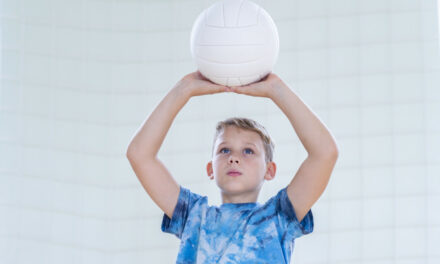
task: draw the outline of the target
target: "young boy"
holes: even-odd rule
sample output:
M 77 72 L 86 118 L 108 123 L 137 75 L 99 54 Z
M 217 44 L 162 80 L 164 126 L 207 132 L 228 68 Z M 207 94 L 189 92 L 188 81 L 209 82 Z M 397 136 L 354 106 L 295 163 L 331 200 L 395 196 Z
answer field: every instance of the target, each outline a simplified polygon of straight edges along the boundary
M 162 231 L 174 234 L 182 241 L 176 263 L 289 263 L 295 239 L 301 236 L 312 232 L 314 223 L 311 208 L 324 191 L 336 162 L 338 155 L 337 144 L 326 127 L 288 86 L 276 75 L 271 73 L 259 82 L 240 87 L 229 87 L 215 84 L 206 79 L 198 72 L 193 72 L 180 80 L 159 104 L 133 137 L 126 154 L 135 173 L 148 194 L 163 211 Z M 157 157 L 159 149 L 176 115 L 191 97 L 222 92 L 232 92 L 271 99 L 286 115 L 307 151 L 308 155 L 289 184 L 262 205 L 256 202 L 264 180 L 271 180 L 275 177 L 276 165 L 272 160 L 273 144 L 264 127 L 252 120 L 244 118 L 230 118 L 218 124 L 213 146 L 212 159 L 207 165 L 207 174 L 211 180 L 215 179 L 221 192 L 222 202 L 220 206 L 208 206 L 207 197 L 196 194 L 178 184 Z

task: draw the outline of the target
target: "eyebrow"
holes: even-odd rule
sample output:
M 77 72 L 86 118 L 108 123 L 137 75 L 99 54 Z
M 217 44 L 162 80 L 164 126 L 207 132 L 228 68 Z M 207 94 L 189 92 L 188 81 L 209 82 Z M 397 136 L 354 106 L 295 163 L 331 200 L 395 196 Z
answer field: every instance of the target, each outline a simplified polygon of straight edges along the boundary
M 259 148 L 253 143 L 249 142 L 245 142 L 245 144 L 253 145 L 255 148 Z M 224 144 L 228 144 L 228 142 L 223 142 L 219 144 L 219 146 Z

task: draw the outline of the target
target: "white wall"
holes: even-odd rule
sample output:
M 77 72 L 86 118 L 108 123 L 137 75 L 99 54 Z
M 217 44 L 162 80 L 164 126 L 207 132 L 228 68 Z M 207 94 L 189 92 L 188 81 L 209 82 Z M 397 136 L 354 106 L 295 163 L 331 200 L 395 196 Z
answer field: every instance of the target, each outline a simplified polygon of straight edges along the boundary
M 197 15 L 214 1 L 68 0 L 2 0 L 1 8 L 0 171 L 0 263 L 175 263 L 179 244 L 178 238 L 160 231 L 162 213 L 145 192 L 125 157 L 126 148 L 135 131 L 174 84 L 186 74 L 195 70 L 189 51 L 189 36 L 192 24 Z M 327 189 L 312 209 L 315 220 L 315 232 L 297 240 L 291 263 L 440 264 L 440 151 L 440 66 L 438 40 L 437 6 L 435 0 L 334 0 L 256 1 L 270 13 L 278 27 L 280 38 L 280 56 L 274 69 L 324 122 L 336 138 L 340 149 L 339 159 Z M 275 159 L 278 165 L 277 178 L 263 187 L 259 200 L 263 202 L 288 183 L 306 156 L 305 150 L 287 119 L 273 102 L 266 99 L 233 94 L 221 94 L 192 98 L 178 115 L 165 140 L 159 156 L 179 183 L 195 192 L 209 196 L 211 204 L 221 203 L 217 186 L 206 177 L 205 166 L 208 160 L 216 121 L 235 115 L 253 118 L 265 125 L 276 142 Z

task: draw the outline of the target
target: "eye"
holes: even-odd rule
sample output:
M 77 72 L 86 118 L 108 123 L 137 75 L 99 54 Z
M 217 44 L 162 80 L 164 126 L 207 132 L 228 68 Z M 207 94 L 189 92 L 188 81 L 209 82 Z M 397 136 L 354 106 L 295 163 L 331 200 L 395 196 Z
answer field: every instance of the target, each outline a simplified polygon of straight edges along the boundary
M 254 152 L 252 149 L 248 148 L 244 149 L 247 150 L 251 151 L 251 153 L 255 153 Z
M 230 150 L 227 148 L 222 148 L 220 151 L 220 153 L 224 153 L 221 151 L 226 150 Z

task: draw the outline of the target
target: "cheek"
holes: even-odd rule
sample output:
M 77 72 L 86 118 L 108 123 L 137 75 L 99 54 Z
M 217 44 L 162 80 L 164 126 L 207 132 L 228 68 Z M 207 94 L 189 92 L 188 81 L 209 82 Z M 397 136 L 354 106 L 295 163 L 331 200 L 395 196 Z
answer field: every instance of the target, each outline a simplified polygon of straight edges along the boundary
M 223 164 L 227 162 L 228 162 L 229 159 L 228 155 L 218 155 L 213 158 L 213 163 L 219 164 Z

